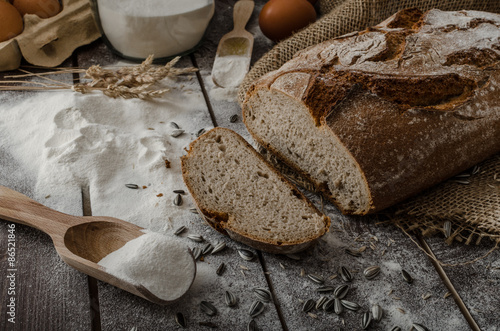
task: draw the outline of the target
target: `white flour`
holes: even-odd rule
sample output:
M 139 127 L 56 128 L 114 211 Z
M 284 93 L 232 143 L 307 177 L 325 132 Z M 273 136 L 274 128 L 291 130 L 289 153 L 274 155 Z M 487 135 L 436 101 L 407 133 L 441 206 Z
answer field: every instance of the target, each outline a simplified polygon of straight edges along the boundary
M 114 48 L 125 56 L 137 58 L 145 58 L 152 53 L 157 58 L 172 56 L 189 50 L 199 43 L 214 13 L 214 0 L 191 0 L 187 1 L 171 0 L 154 0 L 140 1 L 128 0 L 124 1 L 118 0 L 98 0 L 99 16 L 104 33 Z
M 215 77 L 214 81 L 218 85 L 222 87 L 237 87 L 240 85 L 249 69 L 250 62 L 250 58 L 246 56 L 228 55 L 230 56 L 217 56 L 214 62 L 212 73 L 212 77 Z
M 185 245 L 174 238 L 151 232 L 146 232 L 145 234 L 135 239 L 128 242 L 122 247 L 103 258 L 98 264 L 106 268 L 107 272 L 119 278 L 136 285 L 141 285 L 161 299 L 171 301 L 178 299 L 189 289 L 195 277 L 196 268 L 195 261 Z

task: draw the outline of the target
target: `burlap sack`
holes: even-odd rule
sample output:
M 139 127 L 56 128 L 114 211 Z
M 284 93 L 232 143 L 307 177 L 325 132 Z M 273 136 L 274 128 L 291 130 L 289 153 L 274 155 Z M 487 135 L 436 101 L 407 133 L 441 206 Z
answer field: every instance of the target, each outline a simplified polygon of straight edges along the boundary
M 386 216 L 390 221 L 406 231 L 420 230 L 423 235 L 429 235 L 439 232 L 445 233 L 444 226 L 446 221 L 451 222 L 451 235 L 446 239 L 449 244 L 454 240 L 469 243 L 473 242 L 478 244 L 484 236 L 500 243 L 500 155 L 496 155 L 461 177 L 451 179 L 419 195 L 384 212 L 382 216 Z M 244 80 L 239 90 L 239 103 L 243 101 L 246 92 L 252 83 L 266 73 L 279 68 L 298 51 L 324 41 L 353 31 L 360 30 L 377 24 L 401 9 L 415 7 L 423 11 L 435 8 L 446 10 L 476 10 L 500 13 L 500 0 L 324 0 L 320 0 L 320 10 L 325 15 L 315 23 L 278 44 L 270 51 L 257 61 Z M 308 189 L 312 189 L 311 185 L 263 149 L 262 153 L 286 175 L 298 184 Z

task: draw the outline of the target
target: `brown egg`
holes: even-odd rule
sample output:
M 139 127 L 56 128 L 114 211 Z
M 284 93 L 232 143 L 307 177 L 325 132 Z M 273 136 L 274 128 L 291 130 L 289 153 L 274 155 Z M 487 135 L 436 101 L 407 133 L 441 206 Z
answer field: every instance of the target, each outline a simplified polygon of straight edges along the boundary
M 28 14 L 34 14 L 42 18 L 48 18 L 54 16 L 60 12 L 61 6 L 58 0 L 14 0 L 13 3 L 14 7 L 23 15 Z
M 306 0 L 271 0 L 262 7 L 259 17 L 259 23 L 261 30 L 265 36 L 274 41 L 282 40 L 288 37 L 293 33 L 303 28 L 316 20 L 316 12 L 312 4 Z
M 0 0 L 0 42 L 2 42 L 12 38 L 19 34 L 23 31 L 23 21 L 21 16 L 14 6 L 9 3 Z

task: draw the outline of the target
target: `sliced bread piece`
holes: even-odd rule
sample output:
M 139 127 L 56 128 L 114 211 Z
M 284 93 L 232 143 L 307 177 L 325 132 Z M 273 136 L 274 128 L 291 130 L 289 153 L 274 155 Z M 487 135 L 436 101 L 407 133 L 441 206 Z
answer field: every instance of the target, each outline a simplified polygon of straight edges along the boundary
M 208 223 L 217 230 L 228 235 L 233 239 L 260 250 L 272 253 L 294 253 L 306 248 L 328 231 L 330 219 L 319 211 L 304 195 L 279 173 L 240 136 L 231 130 L 223 128 L 215 128 L 201 136 L 190 144 L 188 155 L 181 157 L 183 178 L 200 212 Z

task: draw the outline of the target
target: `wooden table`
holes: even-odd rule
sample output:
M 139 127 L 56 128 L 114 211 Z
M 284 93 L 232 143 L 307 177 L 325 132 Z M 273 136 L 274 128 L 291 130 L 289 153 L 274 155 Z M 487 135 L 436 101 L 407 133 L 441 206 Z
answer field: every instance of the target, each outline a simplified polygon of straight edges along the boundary
M 10 285 L 7 245 L 12 223 L 0 222 L 0 275 L 2 292 L 0 314 L 0 330 L 132 330 L 180 330 L 173 317 L 180 311 L 186 317 L 189 330 L 246 330 L 251 318 L 248 311 L 255 297 L 251 290 L 256 287 L 268 288 L 273 293 L 273 300 L 255 320 L 261 330 L 360 330 L 362 315 L 377 303 L 385 310 L 381 322 L 371 324 L 370 330 L 389 330 L 397 324 L 404 330 L 410 330 L 412 323 L 419 323 L 432 330 L 500 330 L 500 255 L 498 251 L 473 264 L 444 268 L 432 262 L 426 254 L 431 254 L 450 264 L 471 260 L 486 253 L 494 244 L 486 241 L 477 246 L 458 244 L 447 246 L 442 237 L 422 238 L 415 236 L 409 237 L 392 225 L 379 225 L 370 217 L 343 217 L 330 203 L 322 203 L 319 195 L 306 194 L 332 218 L 331 232 L 312 249 L 292 257 L 258 252 L 258 259 L 249 262 L 241 259 L 235 250 L 242 246 L 209 229 L 196 215 L 188 222 L 188 226 L 204 235 L 210 242 L 225 241 L 229 247 L 222 254 L 207 256 L 204 261 L 198 261 L 198 278 L 189 293 L 175 305 L 161 307 L 75 271 L 60 260 L 48 235 L 22 225 L 15 225 L 16 248 L 15 283 L 15 324 L 9 322 L 8 292 Z M 230 122 L 231 115 L 242 113 L 237 103 L 212 98 L 210 73 L 218 40 L 232 28 L 232 0 L 216 0 L 216 11 L 203 44 L 195 53 L 184 58 L 180 66 L 192 65 L 199 68 L 198 85 L 206 100 L 205 126 L 229 127 L 249 140 L 249 135 L 241 121 Z M 303 275 L 310 273 L 324 276 L 328 285 L 336 286 L 345 283 L 338 274 L 339 266 L 346 266 L 353 272 L 354 280 L 346 299 L 359 304 L 362 308 L 356 312 L 345 310 L 340 316 L 314 309 L 308 314 L 302 311 L 303 302 L 309 299 L 318 300 L 322 294 L 316 291 L 319 286 Z M 33 193 L 35 182 L 22 173 L 15 158 L 0 144 L 0 183 L 29 196 Z M 118 60 L 99 39 L 92 44 L 78 49 L 63 65 L 87 67 L 93 64 L 107 65 Z M 78 191 L 57 207 L 62 211 L 76 215 L 93 214 L 86 189 Z M 258 14 L 265 1 L 258 0 L 248 28 L 255 35 L 254 62 L 274 45 L 258 30 Z M 219 310 L 213 318 L 203 314 L 198 306 L 201 300 L 211 301 Z M 381 266 L 381 274 L 373 280 L 366 280 L 362 274 L 363 269 L 372 265 Z M 225 306 L 223 297 L 226 289 L 239 296 L 239 304 L 233 308 Z M 222 261 L 228 267 L 222 276 L 204 278 L 203 274 L 213 273 Z M 356 248 L 367 247 L 360 258 L 345 254 L 345 248 Z M 405 283 L 401 275 L 402 267 L 415 278 L 412 284 Z M 30 93 L 19 92 L 16 96 L 21 100 Z

